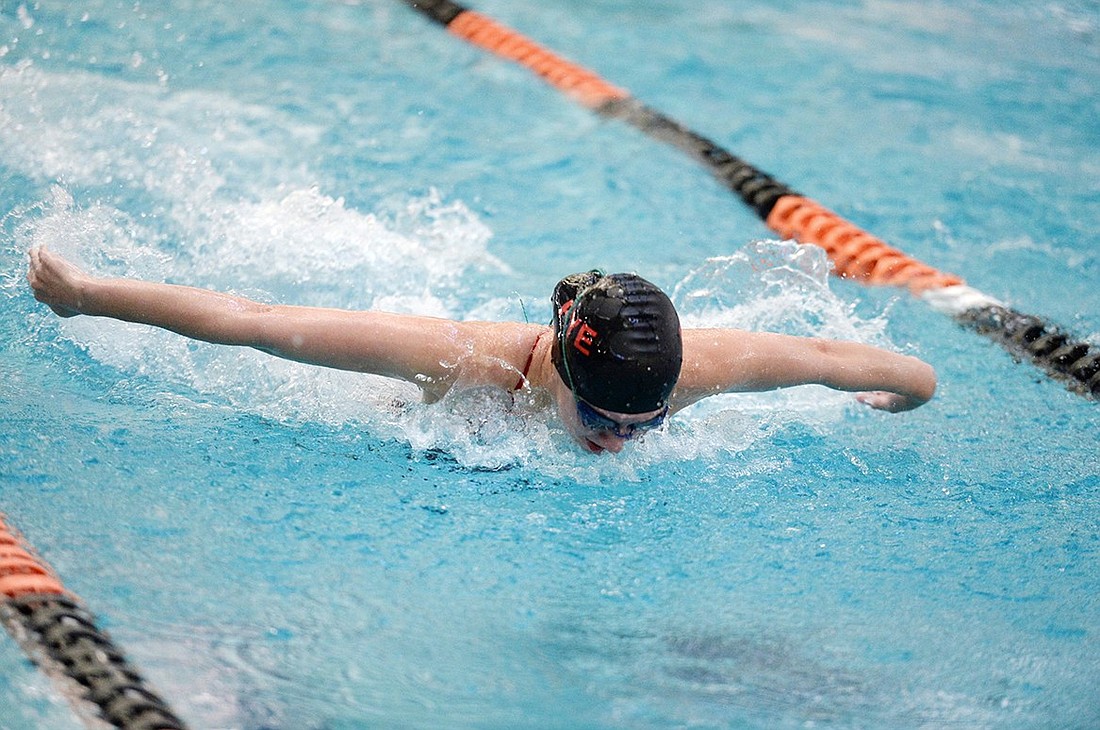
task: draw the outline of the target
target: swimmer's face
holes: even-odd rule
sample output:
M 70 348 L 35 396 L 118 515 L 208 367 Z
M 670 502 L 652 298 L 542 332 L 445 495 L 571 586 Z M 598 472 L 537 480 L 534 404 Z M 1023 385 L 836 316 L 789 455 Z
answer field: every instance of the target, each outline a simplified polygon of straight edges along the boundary
M 663 422 L 668 408 L 640 414 L 623 414 L 609 411 L 578 402 L 570 389 L 562 382 L 555 394 L 557 408 L 562 421 L 573 440 L 588 452 L 598 454 L 606 452 L 617 453 L 621 452 L 626 442 Z M 582 413 L 582 409 L 586 409 L 589 413 Z

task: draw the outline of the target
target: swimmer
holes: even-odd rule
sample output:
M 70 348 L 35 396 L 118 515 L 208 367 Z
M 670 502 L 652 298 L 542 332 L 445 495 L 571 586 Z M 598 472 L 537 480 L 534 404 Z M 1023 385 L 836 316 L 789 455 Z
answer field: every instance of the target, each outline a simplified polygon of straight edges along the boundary
M 209 343 L 251 347 L 288 360 L 405 380 L 418 386 L 427 402 L 437 401 L 454 387 L 485 386 L 546 391 L 569 435 L 590 453 L 620 452 L 627 441 L 661 425 L 668 416 L 706 397 L 721 393 L 765 391 L 813 383 L 857 394 L 855 399 L 870 407 L 891 412 L 907 411 L 928 402 L 936 388 L 933 368 L 917 358 L 858 343 L 720 328 L 681 329 L 675 307 L 664 292 L 638 275 L 585 272 L 560 280 L 552 296 L 553 316 L 550 326 L 501 322 L 462 322 L 416 315 L 260 303 L 216 291 L 131 279 L 94 277 L 47 248 L 32 249 L 27 277 L 36 298 L 62 317 L 90 315 L 150 325 Z

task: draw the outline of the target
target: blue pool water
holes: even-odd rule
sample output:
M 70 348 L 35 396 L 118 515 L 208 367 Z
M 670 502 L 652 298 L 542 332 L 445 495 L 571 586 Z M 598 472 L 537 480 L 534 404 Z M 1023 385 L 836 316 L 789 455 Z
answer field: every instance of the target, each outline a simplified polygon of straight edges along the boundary
M 903 293 L 829 280 L 820 250 L 773 242 L 759 221 L 690 161 L 618 123 L 599 120 L 521 70 L 462 44 L 396 1 L 260 3 L 0 2 L 0 506 L 181 715 L 195 728 L 1086 728 L 1100 726 L 1100 410 Z M 574 1 L 525 3 L 485 0 L 476 7 L 542 41 L 920 259 L 964 277 L 979 290 L 1100 342 L 1100 6 L 1088 0 L 1005 3 Z M 714 399 L 614 459 L 578 454 L 552 420 L 476 391 L 423 407 L 410 388 L 375 378 L 314 370 L 250 352 L 218 349 L 114 322 L 56 319 L 32 300 L 23 280 L 26 250 L 43 242 L 97 271 L 227 289 L 267 301 L 410 311 L 467 319 L 548 320 L 547 297 L 558 277 L 579 269 L 636 270 L 673 291 L 685 321 L 857 339 L 919 355 L 937 366 L 941 390 L 930 406 L 899 416 L 863 411 L 845 396 L 816 389 Z M 0 728 L 76 728 L 67 703 L 6 638 L 0 641 Z

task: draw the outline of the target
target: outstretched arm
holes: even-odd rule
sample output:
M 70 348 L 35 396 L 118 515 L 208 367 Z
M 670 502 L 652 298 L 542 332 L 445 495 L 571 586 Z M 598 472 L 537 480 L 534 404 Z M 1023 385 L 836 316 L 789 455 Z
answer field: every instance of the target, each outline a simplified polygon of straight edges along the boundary
M 378 312 L 263 304 L 236 296 L 203 289 L 129 279 L 94 278 L 51 251 L 41 248 L 31 251 L 28 278 L 37 299 L 45 303 L 61 316 L 91 315 L 156 326 L 191 338 L 217 344 L 247 346 L 294 361 L 399 378 L 419 385 L 430 400 L 440 397 L 458 379 L 497 384 L 514 382 L 515 375 L 499 365 L 524 356 L 522 332 L 516 332 L 517 325 L 504 323 L 462 323 L 436 318 Z
M 684 367 L 674 400 L 677 407 L 683 407 L 704 397 L 723 392 L 764 391 L 804 384 L 821 384 L 837 390 L 857 392 L 857 399 L 874 408 L 895 412 L 913 409 L 928 401 L 936 389 L 936 376 L 931 366 L 914 357 L 903 355 L 860 343 L 735 330 L 706 329 L 684 331 Z

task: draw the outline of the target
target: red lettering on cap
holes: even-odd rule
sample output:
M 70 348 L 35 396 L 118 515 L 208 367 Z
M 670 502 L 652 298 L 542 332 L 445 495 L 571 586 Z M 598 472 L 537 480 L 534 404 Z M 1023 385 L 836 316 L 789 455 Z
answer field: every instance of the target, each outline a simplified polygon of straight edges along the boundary
M 570 335 L 574 348 L 586 356 L 592 355 L 590 349 L 599 333 L 586 323 L 575 320 L 570 328 Z M 572 330 L 577 330 L 574 336 Z

